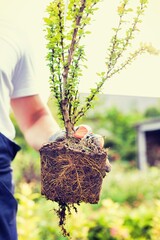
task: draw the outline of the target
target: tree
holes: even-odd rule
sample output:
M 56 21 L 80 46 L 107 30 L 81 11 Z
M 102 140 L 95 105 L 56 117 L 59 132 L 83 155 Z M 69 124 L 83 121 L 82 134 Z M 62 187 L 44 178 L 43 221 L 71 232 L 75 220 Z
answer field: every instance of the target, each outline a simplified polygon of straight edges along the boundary
M 54 0 L 47 8 L 48 17 L 45 17 L 47 46 L 48 51 L 47 58 L 50 71 L 50 83 L 51 91 L 56 98 L 60 117 L 63 121 L 66 132 L 66 138 L 62 141 L 53 142 L 45 145 L 40 149 L 41 161 L 41 171 L 42 193 L 48 199 L 58 202 L 59 208 L 56 212 L 59 218 L 59 222 L 64 236 L 69 236 L 64 226 L 66 218 L 66 209 L 70 213 L 71 208 L 76 209 L 74 204 L 79 204 L 83 201 L 84 202 L 93 204 L 98 202 L 103 178 L 106 176 L 106 172 L 110 172 L 110 165 L 107 156 L 107 151 L 98 147 L 92 139 L 86 138 L 80 140 L 72 137 L 74 132 L 74 126 L 86 113 L 92 106 L 97 94 L 99 94 L 105 82 L 116 74 L 121 72 L 127 66 L 139 55 L 148 51 L 154 51 L 151 47 L 146 45 L 142 45 L 133 52 L 129 51 L 132 41 L 133 41 L 143 14 L 148 4 L 148 0 L 139 0 L 135 8 L 130 7 L 131 0 L 121 0 L 119 5 L 117 11 L 119 17 L 118 26 L 113 29 L 113 34 L 108 47 L 106 45 L 107 54 L 105 60 L 105 68 L 103 72 L 97 73 L 98 80 L 95 88 L 91 88 L 90 92 L 83 102 L 80 99 L 78 88 L 81 77 L 83 74 L 83 70 L 86 66 L 86 58 L 84 40 L 86 36 L 90 33 L 87 28 L 91 22 L 92 17 L 97 9 L 98 3 L 102 0 L 68 0 L 66 6 L 64 0 Z
M 82 105 L 81 100 L 80 102 L 78 87 L 83 70 L 86 60 L 85 48 L 83 39 L 90 33 L 86 28 L 91 23 L 92 17 L 97 9 L 98 4 L 101 0 L 69 0 L 66 7 L 64 0 L 54 0 L 47 8 L 48 17 L 44 18 L 46 27 L 46 35 L 48 52 L 47 57 L 48 65 L 50 69 L 50 83 L 51 91 L 54 95 L 57 101 L 60 117 L 63 120 L 66 131 L 66 136 L 71 137 L 74 130 L 74 126 L 85 114 L 92 106 L 97 94 L 99 94 L 105 82 L 116 74 L 119 73 L 135 60 L 137 56 L 146 52 L 154 52 L 153 46 L 148 46 L 145 44 L 141 44 L 139 48 L 132 52 L 129 51 L 136 32 L 139 31 L 138 27 L 142 20 L 141 19 L 148 4 L 148 0 L 139 0 L 136 7 L 130 6 L 132 1 L 126 0 L 122 0 L 117 8 L 117 12 L 119 19 L 117 27 L 113 27 L 113 35 L 110 41 L 110 46 L 106 46 L 107 54 L 105 60 L 105 68 L 103 72 L 97 73 L 98 80 L 95 88 L 91 88 L 90 94 L 86 98 Z

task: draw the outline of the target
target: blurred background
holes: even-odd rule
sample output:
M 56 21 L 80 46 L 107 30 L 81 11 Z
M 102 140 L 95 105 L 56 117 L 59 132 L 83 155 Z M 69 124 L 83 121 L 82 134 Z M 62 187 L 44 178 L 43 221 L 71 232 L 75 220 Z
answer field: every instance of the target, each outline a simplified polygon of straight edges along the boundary
M 104 180 L 99 204 L 95 205 L 82 204 L 78 208 L 78 213 L 73 213 L 69 218 L 67 222 L 67 229 L 71 234 L 73 240 L 136 240 L 160 240 L 160 193 L 159 189 L 160 185 L 160 108 L 159 87 L 160 70 L 159 72 L 160 56 L 155 56 L 146 55 L 142 56 L 124 71 L 106 84 L 93 109 L 91 109 L 81 123 L 90 124 L 94 132 L 104 135 L 106 149 L 108 149 L 109 159 L 112 165 L 112 171 L 108 174 Z M 53 209 L 57 207 L 56 203 L 48 201 L 40 194 L 41 189 L 40 182 L 40 161 L 39 154 L 30 148 L 26 143 L 16 123 L 13 115 L 11 113 L 11 117 L 15 123 L 17 135 L 16 141 L 22 148 L 13 164 L 16 196 L 19 202 L 18 219 L 19 240 L 65 240 L 60 231 L 58 224 L 58 220 Z M 22 27 L 32 43 L 36 61 L 37 79 L 42 96 L 48 103 L 52 113 L 58 121 L 56 109 L 54 107 L 54 99 L 50 98 L 48 82 L 49 74 L 45 59 L 46 53 L 45 45 L 43 16 L 45 16 L 45 9 L 49 1 L 47 0 L 13 0 L 0 0 L 0 18 L 4 18 Z M 89 90 L 89 86 L 94 85 L 96 79 L 94 71 L 96 66 L 98 72 L 102 66 L 101 61 L 103 60 L 106 45 L 109 41 L 112 34 L 111 30 L 116 21 L 116 9 L 117 5 L 120 1 L 116 0 L 114 1 L 102 1 L 94 21 L 91 27 L 93 32 L 86 41 L 86 48 L 88 59 L 89 72 L 85 72 L 80 86 L 81 96 L 83 99 Z M 159 24 L 159 17 L 160 1 L 150 1 L 149 5 L 141 25 L 142 30 L 138 33 L 134 44 L 137 45 L 141 42 L 152 43 L 156 48 L 160 48 L 160 35 L 158 34 Z M 139 132 L 143 134 L 143 142 L 147 150 L 145 153 L 145 168 L 140 168 L 140 157 L 143 152 L 142 146 L 138 140 Z M 156 141 L 151 141 L 149 137 L 148 132 L 155 134 L 156 130 Z M 150 129 L 145 126 L 149 123 L 152 128 Z
M 139 167 L 138 156 L 138 151 L 142 151 L 138 147 L 137 136 L 138 138 L 137 124 L 142 124 L 152 120 L 160 123 L 160 98 L 156 98 L 110 95 L 101 95 L 97 101 L 95 108 L 89 111 L 87 115 L 81 123 L 90 124 L 94 132 L 104 135 L 105 146 L 108 150 L 109 159 L 112 165 L 112 170 L 105 178 L 103 182 L 99 203 L 95 205 L 85 204 L 78 205 L 78 212 L 68 216 L 66 226 L 71 235 L 73 240 L 85 239 L 96 240 L 120 240 L 122 239 L 131 240 L 147 239 L 158 240 L 160 235 L 160 193 L 159 189 L 160 183 L 160 131 L 158 131 L 158 136 L 157 140 L 154 144 L 150 157 L 146 156 L 147 166 L 142 171 Z M 68 239 L 63 237 L 58 226 L 58 219 L 53 209 L 59 206 L 55 203 L 48 201 L 40 195 L 41 188 L 40 183 L 40 161 L 39 154 L 31 149 L 25 142 L 23 137 L 17 126 L 17 141 L 22 148 L 13 164 L 16 190 L 16 196 L 19 202 L 18 220 L 19 240 L 26 240 L 30 239 L 37 240 L 63 240 Z M 51 97 L 49 104 L 53 114 L 56 118 L 56 113 L 53 107 L 53 100 Z M 154 164 L 150 162 L 151 155 L 154 160 Z

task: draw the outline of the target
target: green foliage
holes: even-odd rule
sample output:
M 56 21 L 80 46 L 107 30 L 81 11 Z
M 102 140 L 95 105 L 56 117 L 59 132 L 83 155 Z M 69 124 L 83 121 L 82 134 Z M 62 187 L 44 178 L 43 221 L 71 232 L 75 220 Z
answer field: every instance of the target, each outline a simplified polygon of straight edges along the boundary
M 24 183 L 25 184 L 21 184 L 20 187 L 21 193 L 17 193 L 16 196 L 17 199 L 19 203 L 19 213 L 17 221 L 18 221 L 19 229 L 19 239 L 27 240 L 28 238 L 32 240 L 38 240 L 37 235 L 38 237 L 39 231 L 38 227 L 37 229 L 38 216 L 34 214 L 37 212 L 38 206 L 36 203 L 36 199 L 38 199 L 39 195 L 40 194 L 33 193 L 31 188 L 28 184 Z
M 14 116 L 12 112 L 12 114 L 10 116 L 12 122 L 15 128 L 16 134 L 16 141 L 20 146 L 21 147 L 25 150 L 29 149 L 28 148 L 28 145 L 27 145 L 23 135 L 17 123 L 17 121 L 16 121 Z
M 152 239 L 151 231 L 152 229 L 152 220 L 155 213 L 156 207 L 155 209 L 153 205 L 151 208 L 151 204 L 144 204 L 140 206 L 137 208 L 132 208 L 132 209 L 126 205 L 122 206 L 120 204 L 113 202 L 110 200 L 105 200 L 102 202 L 102 206 L 99 211 L 99 215 L 95 220 L 95 226 L 91 228 L 88 234 L 88 239 L 92 240 L 96 239 L 97 240 L 124 240 L 122 239 L 131 240 L 139 239 L 143 240 L 148 239 Z
M 145 201 L 146 202 L 152 201 L 152 199 L 160 199 L 159 185 L 160 183 L 159 172 L 160 170 L 156 168 L 149 168 L 148 171 L 142 173 L 141 171 L 137 171 L 137 169 L 130 169 L 129 165 L 125 166 L 122 162 L 119 162 L 119 164 L 113 164 L 112 171 L 112 175 L 114 176 L 106 178 L 106 181 L 103 186 L 102 199 L 108 198 L 115 202 L 122 203 L 127 203 L 131 206 L 137 207 L 137 206 L 141 204 Z
M 147 119 L 160 117 L 159 103 L 145 109 L 144 112 L 140 112 L 135 109 L 134 106 L 129 108 L 127 112 L 124 112 L 114 106 L 109 108 L 106 105 L 107 98 L 102 95 L 97 102 L 95 109 L 91 109 L 81 123 L 87 124 L 91 126 L 94 132 L 96 132 L 104 136 L 105 143 L 105 147 L 109 149 L 108 151 L 110 160 L 113 161 L 120 160 L 129 162 L 134 165 L 136 164 L 137 156 L 137 135 L 136 124 L 142 121 Z
M 17 160 L 13 161 L 12 165 L 14 169 L 15 183 L 18 184 L 22 181 L 24 181 L 28 183 L 32 182 L 36 182 L 40 180 L 40 166 L 39 155 L 36 151 L 31 148 L 27 147 L 23 149 L 17 154 L 16 159 Z M 17 166 L 19 167 L 16 167 Z M 36 185 L 35 186 L 36 188 Z
M 135 158 L 136 137 L 136 131 L 134 127 L 134 123 L 137 121 L 135 117 L 135 115 L 131 114 L 130 115 L 124 114 L 115 108 L 113 108 L 108 111 L 108 113 L 107 111 L 104 117 L 106 118 L 106 128 L 108 129 L 111 134 L 110 140 L 111 138 L 113 142 L 114 140 L 115 148 L 120 155 L 123 160 L 128 160 L 126 159 L 134 160 Z M 107 143 L 107 137 L 106 139 L 106 145 Z M 131 155 L 131 159 L 130 157 Z M 133 155 L 133 159 L 132 157 Z
M 104 136 L 105 142 L 105 147 L 110 149 L 109 150 L 109 154 L 110 160 L 116 160 L 121 159 L 124 161 L 135 161 L 136 159 L 136 134 L 137 134 L 135 126 L 136 123 L 144 118 L 143 114 L 133 110 L 128 113 L 124 113 L 119 110 L 115 107 L 112 107 L 106 110 L 103 104 L 104 99 L 103 98 L 101 103 L 101 101 L 97 102 L 99 103 L 97 107 L 96 106 L 94 111 L 90 111 L 89 113 L 84 120 L 85 123 L 91 125 L 93 129 L 94 132 L 98 132 L 100 134 Z M 101 110 L 100 112 L 100 107 L 98 106 L 101 106 Z
M 59 0 L 57 1 L 51 2 L 47 9 L 49 16 L 44 19 L 46 24 L 46 38 L 48 41 L 47 47 L 49 51 L 47 56 L 48 64 L 50 68 L 51 75 L 50 79 L 51 85 L 51 90 L 53 91 L 58 103 L 59 108 L 62 119 L 64 120 L 64 111 L 63 106 L 66 105 L 70 117 L 70 121 L 74 123 L 74 115 L 76 110 L 79 105 L 79 99 L 78 90 L 79 78 L 82 74 L 82 69 L 84 66 L 83 62 L 86 61 L 84 49 L 84 45 L 80 44 L 80 40 L 89 32 L 85 30 L 85 26 L 89 24 L 91 20 L 91 17 L 96 9 L 94 5 L 101 0 L 75 1 L 69 1 L 68 8 L 69 9 L 65 9 L 64 2 Z
M 101 195 L 101 199 L 98 205 L 81 204 L 78 208 L 78 213 L 73 213 L 67 221 L 67 228 L 71 234 L 73 240 L 109 240 L 144 240 L 148 239 L 155 240 L 159 240 L 160 228 L 159 224 L 160 220 L 160 194 L 159 190 L 160 182 L 160 169 L 156 168 L 149 168 L 146 172 L 139 171 L 125 161 L 118 161 L 112 164 L 112 173 L 107 176 L 104 181 Z M 40 194 L 40 166 L 38 153 L 26 146 L 24 151 L 19 152 L 16 159 L 13 163 L 14 173 L 14 177 L 16 185 L 16 197 L 19 203 L 18 214 L 18 231 L 20 240 L 68 240 L 62 236 L 58 225 L 58 219 L 53 209 L 57 207 L 55 203 L 46 200 Z M 91 111 L 88 116 L 88 120 L 95 131 L 97 129 L 105 133 L 106 137 L 106 144 L 109 144 L 108 138 L 113 145 L 113 150 L 117 153 L 124 148 L 124 152 L 119 152 L 126 155 L 128 150 L 132 147 L 135 137 L 134 133 L 129 129 L 134 130 L 134 123 L 144 118 L 144 115 L 134 111 L 131 108 L 131 112 L 124 114 L 114 107 L 108 110 L 100 109 L 98 104 L 98 111 Z M 23 137 L 18 133 L 20 143 L 23 142 Z M 114 136 L 118 136 L 119 140 L 115 140 Z M 100 125 L 103 129 L 99 129 Z M 130 145 L 126 142 L 130 141 Z M 106 128 L 109 131 L 105 132 Z
M 145 117 L 147 118 L 160 117 L 160 109 L 154 106 L 153 107 L 149 107 L 148 110 L 147 108 L 144 114 Z
M 67 221 L 67 228 L 71 234 L 73 240 L 87 240 L 85 239 L 94 240 L 143 240 L 148 239 L 155 240 L 159 239 L 160 205 L 160 197 L 159 193 L 160 175 L 160 169 L 156 168 L 151 168 L 146 172 L 140 172 L 137 170 L 130 170 L 122 164 L 113 164 L 113 173 L 107 176 L 103 186 L 101 199 L 99 205 L 82 204 L 78 208 L 78 213 L 73 212 Z M 58 226 L 58 219 L 53 209 L 57 207 L 56 203 L 50 201 L 46 201 L 40 194 L 40 187 L 39 182 L 33 182 L 28 184 L 22 180 L 16 189 L 16 197 L 19 203 L 18 218 L 18 231 L 20 240 L 26 240 L 30 239 L 37 240 L 66 240 L 68 239 L 63 237 Z M 39 189 L 36 188 L 35 185 L 39 185 Z
M 136 9 L 129 7 L 130 5 L 130 1 L 126 0 L 123 1 L 122 0 L 120 4 L 118 7 L 117 11 L 119 16 L 119 20 L 117 28 L 113 28 L 114 34 L 111 40 L 111 43 L 108 50 L 108 56 L 106 57 L 107 75 L 106 77 L 109 78 L 114 74 L 122 69 L 127 65 L 131 63 L 133 59 L 135 59 L 137 55 L 142 53 L 146 50 L 141 47 L 138 51 L 137 51 L 133 53 L 130 53 L 130 57 L 118 67 L 117 66 L 118 61 L 121 60 L 122 57 L 124 53 L 128 48 L 131 44 L 131 42 L 135 37 L 135 32 L 139 30 L 138 28 L 138 24 L 141 23 L 141 18 L 144 13 L 144 11 L 147 6 L 147 1 L 144 2 L 140 1 L 140 5 L 137 6 Z M 132 13 L 132 17 L 130 21 L 129 20 L 131 16 L 130 16 Z
M 18 225 L 18 235 L 20 240 L 29 240 L 27 239 L 36 240 L 52 240 L 50 239 L 57 240 L 64 239 L 66 238 L 61 238 L 61 234 L 60 233 L 57 229 L 57 225 L 58 219 L 56 219 L 55 214 L 53 210 L 53 203 L 49 202 L 46 202 L 46 200 L 42 199 L 40 193 L 38 192 L 33 192 L 33 189 L 35 189 L 34 183 L 32 183 L 28 184 L 24 182 L 20 182 L 18 193 L 16 193 L 16 197 L 18 201 L 19 205 L 17 221 Z
M 56 0 L 51 2 L 47 8 L 48 17 L 45 18 L 46 30 L 46 35 L 48 52 L 47 59 L 51 75 L 50 80 L 51 90 L 57 100 L 60 115 L 64 122 L 65 127 L 67 131 L 67 136 L 73 129 L 73 125 L 75 125 L 79 119 L 84 116 L 87 111 L 91 108 L 96 97 L 100 92 L 105 82 L 117 73 L 118 73 L 135 60 L 137 56 L 145 52 L 155 52 L 151 46 L 144 45 L 140 45 L 140 47 L 133 52 L 129 52 L 131 44 L 135 37 L 135 33 L 139 31 L 138 27 L 142 20 L 141 19 L 148 4 L 148 0 L 138 1 L 137 0 L 136 7 L 132 7 L 131 1 L 125 0 L 120 1 L 120 4 L 117 9 L 117 13 L 119 17 L 117 27 L 113 28 L 113 36 L 111 39 L 108 49 L 105 62 L 106 68 L 103 72 L 97 74 L 99 78 L 96 87 L 91 89 L 90 93 L 86 98 L 83 105 L 81 104 L 78 89 L 79 82 L 83 72 L 83 68 L 86 67 L 85 63 L 86 59 L 84 42 L 83 40 L 90 32 L 86 27 L 91 23 L 92 17 L 97 9 L 96 5 L 101 1 L 99 0 L 89 0 L 75 1 L 69 0 L 67 8 L 65 5 L 64 0 Z

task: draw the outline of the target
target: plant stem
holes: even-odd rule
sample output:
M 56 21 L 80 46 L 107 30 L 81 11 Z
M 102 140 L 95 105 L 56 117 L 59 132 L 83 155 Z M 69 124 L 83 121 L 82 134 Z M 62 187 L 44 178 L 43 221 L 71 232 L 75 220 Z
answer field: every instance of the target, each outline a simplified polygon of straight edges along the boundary
M 71 44 L 69 49 L 68 60 L 67 58 L 67 63 L 64 67 L 64 70 L 62 75 L 63 77 L 63 81 L 62 102 L 62 110 L 64 118 L 64 123 L 66 131 L 66 136 L 69 137 L 71 136 L 74 130 L 73 129 L 73 124 L 71 121 L 69 113 L 69 102 L 67 94 L 67 84 L 68 76 L 70 65 L 72 61 L 74 54 L 76 44 L 76 40 L 78 31 L 78 27 L 80 24 L 82 18 L 82 14 L 85 8 L 85 6 L 86 0 L 81 0 L 81 6 L 79 12 L 79 13 L 76 18 L 75 25 L 75 27 L 73 31 L 72 39 Z

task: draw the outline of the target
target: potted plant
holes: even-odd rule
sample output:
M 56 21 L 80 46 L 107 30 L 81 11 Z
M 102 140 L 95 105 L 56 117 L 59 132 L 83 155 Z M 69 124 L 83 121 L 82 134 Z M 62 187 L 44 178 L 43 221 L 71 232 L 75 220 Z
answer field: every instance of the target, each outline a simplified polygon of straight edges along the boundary
M 63 234 L 68 235 L 63 225 L 65 220 L 65 211 L 76 204 L 81 202 L 92 203 L 98 203 L 102 182 L 110 166 L 107 157 L 107 150 L 99 147 L 89 138 L 82 139 L 74 138 L 73 135 L 78 122 L 92 106 L 96 97 L 100 92 L 105 82 L 117 73 L 126 68 L 138 55 L 151 50 L 151 47 L 141 44 L 140 47 L 133 52 L 128 52 L 129 48 L 137 30 L 143 14 L 147 6 L 148 0 L 139 0 L 135 9 L 129 6 L 130 1 L 126 0 L 121 0 L 117 11 L 119 18 L 118 26 L 112 29 L 114 33 L 109 45 L 105 62 L 106 69 L 96 75 L 99 79 L 96 87 L 92 88 L 85 100 L 81 104 L 78 87 L 85 65 L 86 58 L 83 40 L 90 32 L 86 29 L 90 24 L 92 17 L 97 9 L 97 5 L 101 0 L 69 0 L 66 7 L 64 0 L 54 0 L 47 8 L 48 17 L 45 17 L 47 46 L 48 52 L 47 59 L 50 70 L 50 84 L 51 90 L 56 100 L 59 112 L 59 118 L 63 121 L 66 134 L 66 138 L 62 141 L 57 141 L 46 144 L 40 149 L 41 161 L 41 171 L 42 193 L 48 199 L 58 202 L 59 206 L 58 214 L 60 218 L 60 225 L 62 226 Z M 131 20 L 127 22 L 127 18 L 131 12 L 134 16 Z

